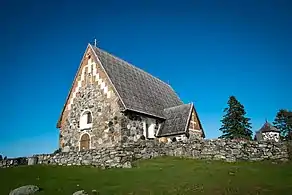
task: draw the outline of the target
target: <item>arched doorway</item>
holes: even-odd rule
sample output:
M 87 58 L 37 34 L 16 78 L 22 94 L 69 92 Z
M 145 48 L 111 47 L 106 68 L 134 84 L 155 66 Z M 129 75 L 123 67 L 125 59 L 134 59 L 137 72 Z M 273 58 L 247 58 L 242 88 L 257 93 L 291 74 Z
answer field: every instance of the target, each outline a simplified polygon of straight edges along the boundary
M 80 141 L 80 151 L 82 151 L 90 149 L 90 138 L 88 134 L 86 133 L 82 135 Z

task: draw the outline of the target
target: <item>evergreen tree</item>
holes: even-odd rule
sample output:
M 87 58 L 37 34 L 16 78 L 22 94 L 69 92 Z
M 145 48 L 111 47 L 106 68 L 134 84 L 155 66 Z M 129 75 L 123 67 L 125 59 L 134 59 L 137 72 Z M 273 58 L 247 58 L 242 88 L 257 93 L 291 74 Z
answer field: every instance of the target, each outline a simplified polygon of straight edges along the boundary
M 225 138 L 236 139 L 241 138 L 248 139 L 252 140 L 252 134 L 251 127 L 250 118 L 245 117 L 246 112 L 245 111 L 244 106 L 237 100 L 235 96 L 230 96 L 228 102 L 228 107 L 224 109 L 225 114 L 226 113 L 221 121 L 222 125 L 220 129 L 220 130 L 224 134 L 219 138 Z
M 273 123 L 275 127 L 279 129 L 281 137 L 285 139 L 292 140 L 292 111 L 289 111 L 284 109 L 280 109 L 277 113 L 277 114 Z
M 0 161 L 4 160 L 3 159 L 2 155 L 0 153 Z

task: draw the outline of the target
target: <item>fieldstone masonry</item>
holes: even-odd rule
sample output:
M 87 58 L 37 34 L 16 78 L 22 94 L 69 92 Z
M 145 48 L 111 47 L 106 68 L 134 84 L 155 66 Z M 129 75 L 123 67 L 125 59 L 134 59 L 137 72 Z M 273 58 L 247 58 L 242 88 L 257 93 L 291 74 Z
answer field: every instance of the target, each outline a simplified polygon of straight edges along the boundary
M 120 121 L 123 116 L 119 109 L 118 99 L 113 95 L 109 98 L 99 90 L 96 83 L 94 84 L 89 84 L 83 88 L 80 89 L 76 96 L 66 119 L 66 121 L 60 132 L 60 137 L 61 147 L 66 148 L 71 151 L 79 151 L 79 145 L 80 137 L 85 133 L 89 134 L 90 138 L 95 137 L 94 139 L 90 139 L 90 148 L 93 149 L 99 147 L 101 144 L 105 147 L 109 147 L 115 145 L 121 141 L 121 130 Z M 80 116 L 85 110 L 89 110 L 92 114 L 93 118 L 93 123 L 92 128 L 86 129 L 79 129 L 79 124 Z
M 136 142 L 131 142 L 125 143 L 119 146 L 106 147 L 80 152 L 75 152 L 71 151 L 66 153 L 64 152 L 53 154 L 45 154 L 32 156 L 38 160 L 33 160 L 38 164 L 69 165 L 89 165 L 104 168 L 131 168 L 133 162 L 140 159 L 148 159 L 160 156 L 173 156 L 197 159 L 216 160 L 221 160 L 229 162 L 240 161 L 260 161 L 264 160 L 281 161 L 288 161 L 289 156 L 287 149 L 287 144 L 283 142 L 267 142 L 245 141 L 218 139 L 213 140 L 187 140 L 178 142 L 166 143 L 159 143 L 158 141 L 140 140 Z M 25 165 L 29 164 L 27 158 L 19 158 L 17 159 L 11 159 L 0 161 L 0 167 L 4 168 L 12 166 Z
M 124 144 L 128 142 L 136 142 L 142 139 L 142 140 L 145 139 L 146 135 L 144 134 L 146 133 L 143 129 L 146 127 L 142 127 L 147 124 L 142 123 L 148 120 L 154 121 L 156 122 L 155 126 L 155 130 L 157 131 L 159 126 L 160 121 L 156 119 L 147 117 L 140 114 L 136 114 L 131 112 L 129 112 L 122 115 L 124 115 L 124 119 L 123 117 L 121 122 L 122 130 L 122 142 L 120 143 Z
M 103 147 L 113 147 L 129 141 L 138 141 L 143 135 L 143 121 L 150 120 L 156 120 L 145 116 L 131 112 L 121 112 L 121 102 L 113 92 L 109 99 L 99 88 L 97 83 L 93 84 L 88 83 L 85 87 L 81 88 L 74 99 L 74 104 L 72 104 L 65 121 L 60 132 L 60 146 L 63 152 L 75 151 L 79 151 L 80 141 L 82 135 L 86 133 L 90 138 L 90 149 L 93 149 Z M 81 114 L 88 109 L 92 113 L 93 119 L 92 127 L 87 129 L 80 129 L 79 125 Z M 155 128 L 158 129 L 158 125 L 159 121 L 157 119 L 157 124 Z

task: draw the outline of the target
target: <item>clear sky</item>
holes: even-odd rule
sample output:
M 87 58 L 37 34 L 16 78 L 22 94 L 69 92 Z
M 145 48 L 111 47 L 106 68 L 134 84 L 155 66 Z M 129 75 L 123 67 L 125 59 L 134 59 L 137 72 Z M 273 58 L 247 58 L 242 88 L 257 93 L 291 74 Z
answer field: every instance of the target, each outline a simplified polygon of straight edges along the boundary
M 253 131 L 258 130 L 266 119 L 272 122 L 278 109 L 283 108 L 292 109 L 292 10 L 291 1 L 267 0 L 194 1 L 159 1 L 160 3 L 153 1 L 95 1 L 64 1 L 60 0 L 46 1 L 13 1 L 3 0 L 0 7 L 1 79 L 1 129 L 0 154 L 12 157 L 30 155 L 36 153 L 51 153 L 58 147 L 58 130 L 56 126 L 57 121 L 86 46 L 96 38 L 99 47 L 141 68 L 159 78 L 170 83 L 185 103 L 194 102 L 205 131 L 207 138 L 215 138 L 221 135 L 219 129 L 221 125 L 220 120 L 230 95 L 235 95 L 245 107 L 247 114 L 251 119 Z

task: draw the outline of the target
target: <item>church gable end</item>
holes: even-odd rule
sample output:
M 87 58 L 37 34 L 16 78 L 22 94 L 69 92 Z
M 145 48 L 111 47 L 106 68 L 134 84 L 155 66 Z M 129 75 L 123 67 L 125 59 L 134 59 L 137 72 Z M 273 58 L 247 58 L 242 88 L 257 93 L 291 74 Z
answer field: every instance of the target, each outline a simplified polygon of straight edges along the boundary
M 193 106 L 192 110 L 189 123 L 188 126 L 188 128 L 190 136 L 194 136 L 193 135 L 197 137 L 197 136 L 201 137 L 205 137 L 203 129 L 199 120 L 198 115 L 196 111 Z
M 113 145 L 121 140 L 120 131 L 120 127 L 117 121 L 122 117 L 121 111 L 122 104 L 113 89 L 113 87 L 102 68 L 102 66 L 94 55 L 90 47 L 87 47 L 79 68 L 76 75 L 58 123 L 58 127 L 60 128 L 60 147 L 62 148 L 66 147 L 75 150 L 80 150 L 81 136 L 85 133 L 87 133 L 89 137 L 95 137 L 90 140 L 90 149 L 98 147 L 100 145 Z

